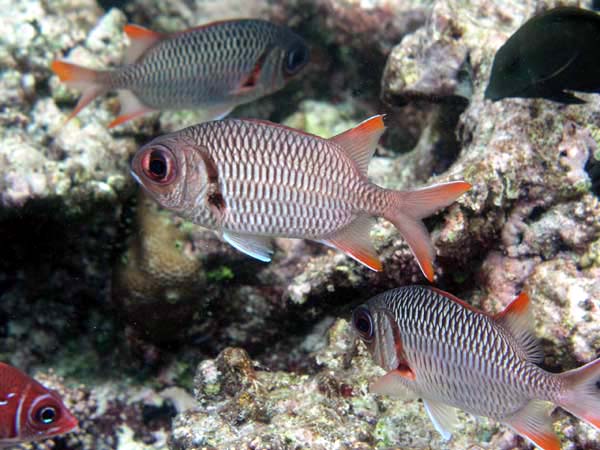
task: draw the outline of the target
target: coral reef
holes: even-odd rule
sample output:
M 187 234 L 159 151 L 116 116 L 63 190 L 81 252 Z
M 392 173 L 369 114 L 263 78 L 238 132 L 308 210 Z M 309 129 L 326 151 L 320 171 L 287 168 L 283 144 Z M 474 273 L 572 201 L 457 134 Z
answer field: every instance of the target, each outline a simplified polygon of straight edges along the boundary
M 460 449 L 475 445 L 503 449 L 528 447 L 505 427 L 464 414 L 451 442 L 442 442 L 419 402 L 406 403 L 369 394 L 368 384 L 382 373 L 354 339 L 346 320 L 353 306 L 388 288 L 424 281 L 409 248 L 390 223 L 380 220 L 370 235 L 386 269 L 381 274 L 369 271 L 340 253 L 310 242 L 277 239 L 273 263 L 266 264 L 247 258 L 209 233 L 157 207 L 136 192 L 128 167 L 131 154 L 153 136 L 199 121 L 202 112 L 173 112 L 145 117 L 109 132 L 105 126 L 119 109 L 115 96 L 103 96 L 65 124 L 78 96 L 60 84 L 47 67 L 54 58 L 64 56 L 94 68 L 119 65 L 127 42 L 120 28 L 129 20 L 159 30 L 176 30 L 212 20 L 248 15 L 290 24 L 311 42 L 314 64 L 306 75 L 277 94 L 237 109 L 234 115 L 267 118 L 323 136 L 335 135 L 375 112 L 387 112 L 387 131 L 368 172 L 375 183 L 391 188 L 406 189 L 464 177 L 474 188 L 446 210 L 426 220 L 436 251 L 436 285 L 487 311 L 499 311 L 523 288 L 529 292 L 546 357 L 543 366 L 553 371 L 568 370 L 596 357 L 600 346 L 600 204 L 597 188 L 600 134 L 600 96 L 587 93 L 585 105 L 567 106 L 537 99 L 508 99 L 494 103 L 483 99 L 494 53 L 528 16 L 559 3 L 584 6 L 586 2 L 453 0 L 423 1 L 288 0 L 275 4 L 264 0 L 98 2 L 87 0 L 52 1 L 28 0 L 1 11 L 0 138 L 0 231 L 4 244 L 0 268 L 0 358 L 35 374 L 40 381 L 59 390 L 81 421 L 81 431 L 42 443 L 24 444 L 19 448 L 99 449 L 292 448 L 423 448 Z M 600 435 L 587 425 L 557 409 L 555 427 L 567 449 L 596 448 Z
M 206 291 L 205 276 L 197 249 L 195 249 L 189 235 L 178 227 L 168 213 L 161 213 L 155 203 L 140 192 L 138 200 L 135 230 L 130 238 L 129 246 L 115 269 L 111 294 L 117 310 L 124 314 L 126 322 L 147 340 L 158 342 L 179 339 L 195 314 L 202 314 L 206 305 L 202 300 Z

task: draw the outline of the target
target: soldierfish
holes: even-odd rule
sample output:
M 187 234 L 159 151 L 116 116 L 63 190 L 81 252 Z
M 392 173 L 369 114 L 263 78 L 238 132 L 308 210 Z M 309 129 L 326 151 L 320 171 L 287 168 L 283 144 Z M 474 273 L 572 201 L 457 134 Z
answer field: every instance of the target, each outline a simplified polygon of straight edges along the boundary
M 120 115 L 108 127 L 113 127 L 150 111 L 204 108 L 209 119 L 224 117 L 236 106 L 279 90 L 292 77 L 298 74 L 309 60 L 309 50 L 302 39 L 286 27 L 255 19 L 244 19 L 217 22 L 180 32 L 169 34 L 158 33 L 135 25 L 128 25 L 123 29 L 132 42 L 126 55 L 124 66 L 112 71 L 101 71 L 84 68 L 64 61 L 54 61 L 51 68 L 68 86 L 82 90 L 83 94 L 69 118 L 73 117 L 95 98 L 111 90 L 118 90 L 121 107 Z
M 536 365 L 543 360 L 543 354 L 534 336 L 529 297 L 522 292 L 502 313 L 492 315 L 479 311 L 448 293 L 430 287 L 410 286 L 388 291 L 373 298 L 355 310 L 352 319 L 353 327 L 366 345 L 376 363 L 389 372 L 370 387 L 372 392 L 408 399 L 422 398 L 425 408 L 435 427 L 445 439 L 451 438 L 451 430 L 456 421 L 456 408 L 503 423 L 544 450 L 560 450 L 560 443 L 553 430 L 549 415 L 551 403 L 562 407 L 600 430 L 600 358 L 579 368 L 558 374 L 548 372 Z
M 239 250 L 267 263 L 273 254 L 271 236 L 317 240 L 336 248 L 375 271 L 383 268 L 368 238 L 375 216 L 383 216 L 394 224 L 406 239 L 426 277 L 432 281 L 434 273 L 432 265 L 434 253 L 427 231 L 421 219 L 450 204 L 471 186 L 463 181 L 449 182 L 409 192 L 382 189 L 367 179 L 367 167 L 384 128 L 383 116 L 374 116 L 356 127 L 334 137 L 327 139 L 266 121 L 231 119 L 200 124 L 155 139 L 138 150 L 132 161 L 132 174 L 151 196 L 163 206 L 198 224 L 216 231 L 227 242 Z
M 7 364 L 0 362 L 0 447 L 15 445 L 21 442 L 45 439 L 60 434 L 72 431 L 78 424 L 77 419 L 69 412 L 56 392 L 48 389 L 21 371 Z
M 600 92 L 600 45 L 600 17 L 596 12 L 574 7 L 558 7 L 531 18 L 516 31 L 498 51 L 495 56 L 489 82 L 485 92 L 485 97 L 495 101 L 508 97 L 538 97 L 568 104 L 585 103 L 569 91 Z

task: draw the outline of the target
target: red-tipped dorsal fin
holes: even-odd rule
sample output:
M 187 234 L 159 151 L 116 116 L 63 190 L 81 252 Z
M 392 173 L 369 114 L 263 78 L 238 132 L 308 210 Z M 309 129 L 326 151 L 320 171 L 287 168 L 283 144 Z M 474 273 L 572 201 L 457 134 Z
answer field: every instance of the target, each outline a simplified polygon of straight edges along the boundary
M 537 339 L 534 333 L 535 320 L 531 311 L 529 296 L 523 291 L 501 312 L 493 316 L 497 323 L 506 329 L 516 340 L 524 358 L 529 361 L 537 364 L 543 361 L 544 355 Z
M 463 193 L 471 188 L 470 184 L 463 181 L 455 181 L 431 186 L 412 191 L 391 191 L 392 199 L 388 207 L 383 213 L 384 217 L 395 225 L 406 241 L 414 254 L 423 273 L 429 281 L 433 281 L 434 273 L 433 267 L 434 251 L 427 231 L 421 219 L 449 205 Z
M 504 422 L 518 433 L 536 445 L 543 450 L 560 450 L 560 442 L 553 429 L 550 416 L 551 405 L 547 402 L 537 401 L 531 401 L 526 406 L 513 416 Z
M 454 295 L 433 286 L 429 286 L 425 288 L 433 291 L 450 300 L 460 305 L 465 308 L 480 314 L 486 314 L 486 313 L 476 308 L 465 301 L 459 298 Z
M 380 138 L 385 130 L 384 119 L 385 115 L 376 115 L 362 122 L 355 127 L 331 138 L 330 140 L 340 145 L 345 152 L 356 164 L 360 172 L 365 175 L 367 174 L 368 166 Z
M 322 241 L 324 243 L 340 250 L 357 261 L 375 271 L 382 271 L 382 265 L 380 260 L 377 256 L 370 240 L 370 231 L 375 221 L 369 216 L 360 216 L 349 225 L 332 237 Z
M 413 400 L 418 398 L 415 392 L 408 388 L 404 380 L 406 378 L 399 370 L 392 370 L 372 383 L 370 387 L 370 392 L 378 394 L 392 396 L 404 400 Z
M 131 64 L 138 60 L 148 49 L 166 36 L 165 35 L 134 24 L 129 24 L 124 26 L 124 30 L 131 42 L 126 52 L 125 59 L 125 64 Z
M 63 61 L 57 60 L 52 62 L 51 67 L 52 71 L 59 77 L 61 81 L 71 88 L 83 91 L 75 108 L 68 117 L 67 121 L 76 115 L 95 98 L 107 90 L 102 83 L 98 71 L 73 64 Z
M 108 128 L 113 128 L 128 121 L 155 110 L 146 106 L 132 93 L 126 90 L 122 90 L 118 92 L 120 104 L 120 111 L 119 116 L 108 125 Z

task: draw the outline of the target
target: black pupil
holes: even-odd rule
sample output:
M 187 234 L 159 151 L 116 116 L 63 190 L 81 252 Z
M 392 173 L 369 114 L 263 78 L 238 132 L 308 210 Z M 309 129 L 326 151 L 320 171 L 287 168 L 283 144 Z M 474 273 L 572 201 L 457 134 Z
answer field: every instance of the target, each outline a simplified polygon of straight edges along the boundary
M 367 312 L 361 310 L 357 315 L 355 319 L 355 326 L 360 333 L 370 338 L 372 331 L 372 327 L 370 318 Z
M 166 176 L 167 168 L 167 164 L 163 155 L 155 153 L 151 155 L 149 166 L 149 170 L 155 177 L 159 178 L 163 178 Z
M 56 410 L 52 407 L 44 407 L 39 411 L 38 416 L 39 420 L 43 423 L 46 424 L 50 424 L 55 421 L 56 415 Z
M 305 63 L 306 58 L 306 54 L 302 46 L 298 46 L 290 51 L 288 54 L 287 63 L 287 70 L 291 72 L 295 71 Z

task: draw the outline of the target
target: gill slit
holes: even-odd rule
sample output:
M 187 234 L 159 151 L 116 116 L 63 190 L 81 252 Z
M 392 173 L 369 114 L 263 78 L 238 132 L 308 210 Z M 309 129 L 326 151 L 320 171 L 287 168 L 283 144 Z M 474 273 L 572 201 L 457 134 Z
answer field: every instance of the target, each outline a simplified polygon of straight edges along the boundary
M 28 383 L 25 389 L 22 393 L 20 397 L 15 416 L 14 427 L 15 437 L 19 437 L 21 428 L 21 413 L 24 402 L 31 388 L 31 383 Z

